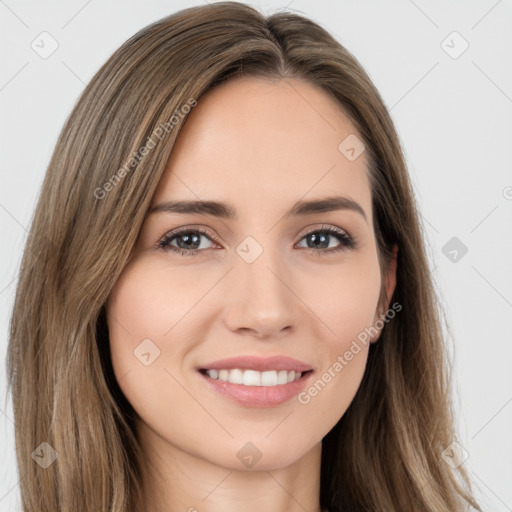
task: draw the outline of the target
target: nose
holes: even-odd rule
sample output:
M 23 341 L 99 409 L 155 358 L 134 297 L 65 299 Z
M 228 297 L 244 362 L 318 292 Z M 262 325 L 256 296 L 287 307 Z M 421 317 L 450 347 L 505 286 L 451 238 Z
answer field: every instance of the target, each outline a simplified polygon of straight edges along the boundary
M 233 332 L 244 335 L 249 335 L 262 339 L 279 339 L 296 328 L 296 322 L 299 316 L 300 303 L 294 294 L 291 274 L 275 256 L 270 257 L 270 251 L 264 251 L 255 261 L 249 263 L 240 258 L 235 258 L 234 267 L 226 281 L 225 295 L 226 299 L 223 311 L 225 325 Z

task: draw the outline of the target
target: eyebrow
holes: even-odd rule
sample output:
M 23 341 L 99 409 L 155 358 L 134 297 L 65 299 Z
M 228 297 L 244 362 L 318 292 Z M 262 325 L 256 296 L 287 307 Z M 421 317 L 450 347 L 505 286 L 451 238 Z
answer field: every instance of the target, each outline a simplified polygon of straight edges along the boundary
M 227 203 L 216 201 L 192 200 L 188 201 L 165 201 L 156 205 L 150 209 L 150 214 L 165 212 L 169 213 L 196 214 L 209 215 L 220 218 L 229 220 L 233 220 L 237 219 L 237 214 L 235 209 Z M 284 217 L 297 216 L 304 216 L 319 213 L 341 210 L 350 210 L 360 214 L 367 223 L 368 221 L 366 215 L 362 207 L 356 201 L 344 196 L 329 197 L 311 200 L 301 200 L 295 203 L 290 210 L 286 213 Z

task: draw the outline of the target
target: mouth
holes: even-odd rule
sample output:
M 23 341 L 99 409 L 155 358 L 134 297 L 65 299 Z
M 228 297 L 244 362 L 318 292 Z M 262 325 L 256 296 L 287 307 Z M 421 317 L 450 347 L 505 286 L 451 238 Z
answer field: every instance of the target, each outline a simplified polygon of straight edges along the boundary
M 234 368 L 236 369 L 201 369 L 199 372 L 213 380 L 218 380 L 224 382 L 246 386 L 281 386 L 299 380 L 306 374 L 311 372 L 311 370 L 300 372 L 301 371 L 273 370 L 261 371 L 246 369 Z
M 197 369 L 204 382 L 214 391 L 234 402 L 245 407 L 267 408 L 281 404 L 293 398 L 303 389 L 313 373 L 313 368 L 305 363 L 285 356 L 276 356 L 268 358 L 261 358 L 250 356 L 243 356 L 209 363 Z

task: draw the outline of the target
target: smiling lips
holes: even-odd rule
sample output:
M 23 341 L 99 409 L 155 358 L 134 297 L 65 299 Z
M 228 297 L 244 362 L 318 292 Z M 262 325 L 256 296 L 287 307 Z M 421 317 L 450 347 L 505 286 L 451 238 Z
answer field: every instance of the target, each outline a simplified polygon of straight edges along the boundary
M 206 365 L 198 370 L 211 388 L 228 398 L 246 407 L 270 407 L 287 401 L 299 393 L 312 373 L 312 367 L 302 362 L 285 356 L 278 356 L 267 358 L 249 356 L 232 358 L 220 360 Z

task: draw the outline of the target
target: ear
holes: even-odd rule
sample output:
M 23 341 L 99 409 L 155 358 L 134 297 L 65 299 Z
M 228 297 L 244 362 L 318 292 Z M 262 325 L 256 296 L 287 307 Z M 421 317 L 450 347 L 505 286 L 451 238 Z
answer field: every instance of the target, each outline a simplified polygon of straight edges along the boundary
M 390 301 L 396 286 L 396 275 L 397 263 L 398 245 L 395 244 L 393 248 L 393 252 L 389 262 L 387 272 L 384 277 L 385 283 L 386 302 L 384 311 L 376 311 L 373 323 L 373 327 L 372 331 L 376 331 L 370 339 L 370 342 L 375 342 L 379 339 L 383 325 L 379 330 L 378 326 L 383 322 L 378 322 L 377 327 L 376 324 L 381 317 L 389 308 Z

